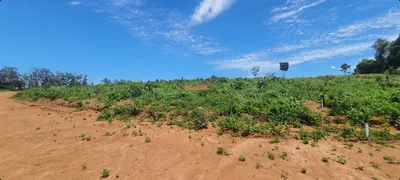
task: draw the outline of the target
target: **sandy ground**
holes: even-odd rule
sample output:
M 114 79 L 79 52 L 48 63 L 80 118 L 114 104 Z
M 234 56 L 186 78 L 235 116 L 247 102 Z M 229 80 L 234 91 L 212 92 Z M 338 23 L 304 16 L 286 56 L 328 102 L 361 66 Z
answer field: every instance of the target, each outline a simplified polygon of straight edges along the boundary
M 136 126 L 124 130 L 120 130 L 127 124 L 115 121 L 111 125 L 106 122 L 96 121 L 96 112 L 86 111 L 74 112 L 66 107 L 62 107 L 50 109 L 19 102 L 9 98 L 14 94 L 10 92 L 0 92 L 0 180 L 13 180 L 17 179 L 30 180 L 39 179 L 43 180 L 64 179 L 78 180 L 85 179 L 100 179 L 100 174 L 103 169 L 108 169 L 110 173 L 109 179 L 245 179 L 371 179 L 375 177 L 379 179 L 400 179 L 400 164 L 388 164 L 383 158 L 384 154 L 400 158 L 400 142 L 391 142 L 396 148 L 384 148 L 377 152 L 375 147 L 367 144 L 355 143 L 352 149 L 344 148 L 343 142 L 332 140 L 321 140 L 316 148 L 303 144 L 298 140 L 282 140 L 277 144 L 268 144 L 271 139 L 251 138 L 233 138 L 227 135 L 221 137 L 216 135 L 216 128 L 195 132 L 190 132 L 175 126 L 160 126 L 133 121 Z M 225 147 L 230 152 L 229 156 L 219 155 L 215 152 L 219 146 Z M 267 158 L 267 152 L 273 152 L 276 156 L 274 161 Z M 337 162 L 338 156 L 343 157 L 348 162 L 344 165 Z M 131 136 L 132 131 L 140 131 L 144 132 L 143 136 Z M 279 156 L 283 151 L 288 153 L 287 160 L 283 160 Z M 91 141 L 81 140 L 82 133 L 86 137 L 91 135 Z M 380 169 L 373 168 L 370 162 L 379 163 Z M 328 163 L 321 162 L 324 156 L 330 157 Z M 238 161 L 239 156 L 243 156 L 247 159 L 243 162 Z M 145 143 L 145 137 L 151 137 L 151 143 Z M 307 168 L 307 174 L 301 174 L 301 168 Z M 258 170 L 255 166 L 257 162 L 263 165 Z M 110 132 L 112 136 L 105 136 L 105 132 Z M 333 146 L 337 146 L 337 151 L 332 151 Z M 362 149 L 362 153 L 358 152 L 358 148 Z M 86 163 L 86 169 L 81 168 Z M 363 165 L 363 170 L 357 169 Z

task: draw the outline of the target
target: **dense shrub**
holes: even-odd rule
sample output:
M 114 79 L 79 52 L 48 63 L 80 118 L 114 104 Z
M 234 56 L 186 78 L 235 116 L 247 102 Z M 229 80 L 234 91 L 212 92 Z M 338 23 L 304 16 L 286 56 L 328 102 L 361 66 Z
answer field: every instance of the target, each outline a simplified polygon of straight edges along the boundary
M 114 117 L 115 115 L 117 119 L 120 119 L 132 117 L 136 116 L 140 114 L 141 110 L 140 108 L 133 104 L 129 105 L 118 106 L 113 109 L 114 113 Z

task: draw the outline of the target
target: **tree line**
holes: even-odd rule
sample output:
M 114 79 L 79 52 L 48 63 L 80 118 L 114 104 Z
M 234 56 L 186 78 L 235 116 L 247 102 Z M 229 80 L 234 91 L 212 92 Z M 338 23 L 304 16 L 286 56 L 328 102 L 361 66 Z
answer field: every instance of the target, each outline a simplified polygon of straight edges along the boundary
M 0 90 L 20 90 L 37 87 L 66 86 L 87 86 L 88 82 L 87 75 L 70 73 L 68 72 L 52 72 L 51 70 L 44 68 L 33 68 L 28 73 L 20 74 L 18 68 L 6 66 L 0 70 Z M 384 39 L 378 39 L 372 46 L 376 51 L 374 59 L 364 59 L 358 64 L 354 70 L 354 74 L 370 74 L 374 73 L 397 74 L 400 68 L 400 33 L 399 37 L 395 40 L 391 42 Z M 284 74 L 289 68 L 289 62 L 280 62 L 280 69 Z M 101 82 L 105 84 L 121 83 L 125 80 L 116 80 L 112 81 L 111 79 L 104 78 Z M 345 63 L 341 65 L 341 71 L 347 74 L 351 66 Z M 260 66 L 254 66 L 251 70 L 255 78 L 260 71 Z
M 41 87 L 62 86 L 73 86 L 77 85 L 84 86 L 88 85 L 87 75 L 70 73 L 68 72 L 52 72 L 51 70 L 44 68 L 35 68 L 31 69 L 28 73 L 21 74 L 16 67 L 11 67 L 7 66 L 0 69 L 0 89 L 5 90 L 21 90 L 29 88 Z
M 392 74 L 396 74 L 396 72 L 400 66 L 400 33 L 399 37 L 395 40 L 391 42 L 387 40 L 383 39 L 378 39 L 372 46 L 376 51 L 374 59 L 364 59 L 356 66 L 355 73 L 358 74 L 366 74 L 379 73 Z

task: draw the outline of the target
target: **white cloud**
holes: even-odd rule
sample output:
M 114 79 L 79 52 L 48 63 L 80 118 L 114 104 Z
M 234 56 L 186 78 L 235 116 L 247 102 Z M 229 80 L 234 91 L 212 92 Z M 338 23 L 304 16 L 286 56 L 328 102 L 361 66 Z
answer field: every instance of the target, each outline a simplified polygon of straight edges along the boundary
M 80 5 L 80 2 L 78 1 L 72 1 L 67 4 L 71 5 Z
M 231 5 L 236 1 L 234 0 L 202 0 L 202 1 L 198 7 L 196 7 L 196 9 L 194 13 L 191 17 L 191 23 L 192 25 L 196 25 L 201 24 L 213 19 L 227 9 L 231 7 Z
M 226 50 L 222 48 L 217 47 L 213 47 L 213 46 L 209 44 L 211 43 L 197 43 L 192 45 L 192 49 L 199 54 L 206 55 L 210 55 L 221 52 L 225 52 Z
M 272 16 L 264 24 L 268 26 L 272 30 L 278 32 L 281 37 L 285 39 L 290 38 L 294 35 L 304 36 L 308 34 L 310 30 L 308 28 L 316 21 L 320 21 L 325 22 L 334 20 L 336 15 L 334 9 L 332 11 L 328 11 L 318 12 L 319 13 L 324 13 L 324 16 L 320 16 L 312 18 L 309 17 L 310 14 L 305 14 L 306 10 L 319 5 L 323 3 L 328 0 L 286 0 L 286 4 L 282 5 L 283 6 L 273 8 L 270 12 Z M 321 19 L 325 18 L 325 20 Z
M 331 66 L 331 69 L 336 69 L 336 66 Z
M 282 11 L 294 9 L 300 6 L 305 3 L 305 0 L 287 0 L 285 5 L 281 7 L 277 7 L 271 10 L 271 13 L 279 12 Z
M 331 58 L 340 56 L 344 56 L 358 54 L 370 48 L 373 42 L 366 42 L 362 43 L 359 43 L 348 45 L 337 46 L 325 48 L 318 49 L 309 51 L 305 51 L 292 55 L 288 57 L 280 58 L 274 58 L 268 57 L 268 53 L 261 52 L 255 53 L 246 54 L 242 56 L 226 60 L 210 62 L 215 65 L 217 69 L 231 69 L 248 70 L 255 65 L 260 66 L 261 70 L 265 72 L 269 72 L 277 70 L 279 66 L 279 62 L 289 62 L 290 65 L 294 65 L 317 60 Z
M 322 59 L 327 58 L 331 58 L 337 56 L 341 56 L 348 55 L 357 54 L 371 48 L 371 44 L 374 42 L 367 41 L 369 42 L 360 43 L 349 45 L 339 46 L 320 49 L 309 51 L 304 51 L 300 53 L 293 56 L 294 60 L 290 60 L 291 58 L 286 59 L 292 63 L 290 64 L 298 64 L 314 60 Z
M 301 44 L 285 45 L 279 45 L 271 49 L 270 50 L 270 51 L 278 53 L 286 52 L 290 52 L 295 50 L 302 49 L 308 46 L 308 45 L 304 43 L 299 43 Z
M 179 12 L 168 9 L 164 9 L 150 8 L 144 4 L 145 0 L 83 0 L 79 3 L 95 10 L 95 12 L 108 14 L 112 20 L 120 24 L 130 31 L 134 36 L 142 40 L 147 44 L 154 46 L 160 46 L 160 48 L 171 52 L 171 48 L 176 52 L 181 51 L 183 55 L 189 51 L 204 55 L 210 55 L 226 51 L 223 47 L 213 39 L 192 33 L 190 25 L 190 19 L 184 16 Z M 163 46 L 163 44 L 168 44 L 168 46 Z
M 375 40 L 378 38 L 384 38 L 389 40 L 393 40 L 398 37 L 398 33 L 397 33 L 400 29 L 400 10 L 393 9 L 380 16 L 364 20 L 348 25 L 342 26 L 333 31 L 329 31 L 318 36 L 314 36 L 307 40 L 302 40 L 294 44 L 280 44 L 275 47 L 270 49 L 273 52 L 289 52 L 311 47 L 318 46 L 346 43 L 353 41 L 368 40 Z
M 290 18 L 294 17 L 295 16 L 306 9 L 316 6 L 326 1 L 327 0 L 319 0 L 310 4 L 300 6 L 300 2 L 305 2 L 303 1 L 294 1 L 297 3 L 294 5 L 291 4 L 293 3 L 289 3 L 290 5 L 291 6 L 287 6 L 289 4 L 287 3 L 286 6 L 279 8 L 276 8 L 271 11 L 273 13 L 282 11 L 295 8 L 296 9 L 276 14 L 270 19 L 270 20 L 274 22 L 277 22 L 283 19 Z M 292 2 L 289 0 L 288 2 Z
M 143 1 L 141 0 L 113 0 L 111 1 L 113 5 L 118 6 L 132 5 L 137 6 L 143 5 Z
M 363 21 L 350 25 L 344 26 L 339 29 L 335 32 L 331 34 L 337 37 L 350 37 L 361 34 L 362 33 L 369 30 L 379 29 L 386 28 L 390 28 L 395 27 L 398 31 L 400 28 L 400 10 L 396 10 L 392 9 L 394 10 L 389 10 L 386 14 L 380 17 L 376 18 L 369 19 L 365 21 Z

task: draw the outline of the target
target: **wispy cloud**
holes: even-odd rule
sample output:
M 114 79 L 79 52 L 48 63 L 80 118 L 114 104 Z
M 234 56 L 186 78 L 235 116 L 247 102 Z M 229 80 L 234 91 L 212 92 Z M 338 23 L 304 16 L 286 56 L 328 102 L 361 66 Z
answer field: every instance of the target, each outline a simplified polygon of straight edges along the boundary
M 267 56 L 266 52 L 260 51 L 262 52 L 258 52 L 246 54 L 235 58 L 218 61 L 211 62 L 209 63 L 215 65 L 217 69 L 234 69 L 245 70 L 245 71 L 249 70 L 253 67 L 255 66 L 259 66 L 261 70 L 262 71 L 275 69 L 279 67 L 279 65 L 274 61 L 268 61 L 266 60 Z
M 328 48 L 324 48 L 310 51 L 304 51 L 298 54 L 296 54 L 291 58 L 289 58 L 285 59 L 290 62 L 294 65 L 294 64 L 298 64 L 310 61 L 322 59 L 335 57 L 338 56 L 343 56 L 357 54 L 371 48 L 371 44 L 374 42 L 369 41 L 367 42 L 348 45 L 337 46 Z
M 133 5 L 138 6 L 143 5 L 143 1 L 141 0 L 114 0 L 112 1 L 113 5 L 118 6 Z
M 270 12 L 271 16 L 264 24 L 270 27 L 274 27 L 270 29 L 279 33 L 280 37 L 285 39 L 289 38 L 290 40 L 294 35 L 303 36 L 309 33 L 308 27 L 313 23 L 319 19 L 326 18 L 330 18 L 330 20 L 334 18 L 335 12 L 331 11 L 324 11 L 324 16 L 320 16 L 312 18 L 309 18 L 310 13 L 306 13 L 306 10 L 319 5 L 327 1 L 328 0 L 286 0 L 286 4 L 278 7 L 273 8 Z
M 72 1 L 67 4 L 71 5 L 80 5 L 80 2 L 78 1 Z
M 283 11 L 291 10 L 304 4 L 305 2 L 305 0 L 287 0 L 285 5 L 284 5 L 280 7 L 275 7 L 275 8 L 271 10 L 271 14 L 272 13 Z
M 327 0 L 319 0 L 310 4 L 302 5 L 304 1 L 298 1 L 288 0 L 285 6 L 281 7 L 275 8 L 270 12 L 274 13 L 278 12 L 280 13 L 275 14 L 270 20 L 274 22 L 277 22 L 283 19 L 292 18 L 296 18 L 296 15 L 307 9 L 318 5 L 326 1 Z M 281 11 L 285 11 L 286 12 L 281 12 Z
M 335 57 L 342 56 L 358 54 L 370 48 L 372 43 L 373 42 L 363 42 L 365 43 L 350 44 L 352 45 L 335 46 L 327 48 L 323 48 L 309 51 L 303 51 L 299 53 L 293 54 L 289 56 L 281 58 L 271 57 L 269 56 L 270 54 L 264 51 L 262 52 L 252 53 L 243 55 L 243 56 L 220 61 L 211 62 L 211 64 L 215 65 L 217 69 L 229 69 L 250 70 L 254 65 L 260 66 L 263 71 L 268 72 L 278 70 L 279 62 L 288 62 L 292 65 L 300 64 L 302 63 Z
M 235 0 L 202 0 L 199 6 L 197 7 L 196 8 L 194 13 L 191 17 L 191 24 L 194 25 L 202 24 L 215 18 L 224 11 L 229 8 L 230 8 L 233 3 L 235 3 Z
M 352 41 L 369 40 L 375 40 L 378 38 L 385 38 L 389 40 L 393 40 L 398 36 L 397 32 L 400 31 L 400 10 L 396 9 L 392 9 L 382 15 L 377 17 L 359 21 L 349 25 L 342 26 L 333 31 L 327 32 L 317 36 L 314 36 L 306 40 L 301 40 L 295 44 L 280 44 L 275 47 L 270 49 L 273 52 L 279 53 L 282 52 L 289 52 L 311 47 L 316 46 L 322 46 L 330 44 L 336 44 L 347 43 Z
M 215 39 L 192 33 L 190 23 L 190 18 L 183 15 L 179 12 L 168 9 L 151 8 L 146 5 L 146 0 L 83 0 L 79 3 L 95 11 L 95 12 L 108 14 L 112 20 L 120 24 L 130 31 L 134 36 L 142 40 L 147 44 L 153 45 L 166 44 L 164 41 L 168 41 L 168 48 L 165 48 L 165 46 L 161 45 L 160 49 L 177 50 L 182 50 L 186 54 L 188 50 L 198 54 L 207 55 L 211 55 L 217 53 L 226 51 Z
M 331 69 L 336 69 L 336 66 L 331 66 Z
M 396 9 L 391 9 L 393 10 L 390 10 L 384 15 L 380 17 L 376 18 L 369 19 L 365 21 L 363 21 L 350 25 L 341 27 L 335 32 L 330 34 L 330 35 L 338 37 L 351 37 L 357 35 L 358 35 L 369 30 L 390 28 L 395 27 L 396 29 L 400 29 L 400 11 Z

